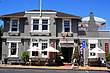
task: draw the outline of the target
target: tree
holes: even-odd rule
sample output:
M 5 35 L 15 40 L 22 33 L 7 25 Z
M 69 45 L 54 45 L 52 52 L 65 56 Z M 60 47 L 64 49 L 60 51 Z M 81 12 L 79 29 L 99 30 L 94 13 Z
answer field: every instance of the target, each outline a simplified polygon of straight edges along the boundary
M 22 54 L 21 59 L 22 57 L 22 59 L 25 63 L 25 65 L 28 60 L 28 56 L 29 57 L 27 52 L 24 51 Z
M 110 53 L 108 53 L 106 57 L 106 61 L 110 61 Z
M 0 59 L 1 61 L 2 49 L 2 40 L 1 36 L 3 36 L 3 25 L 1 25 L 0 28 Z
M 75 57 L 78 62 L 79 58 L 78 49 L 78 43 L 77 46 L 75 48 L 73 56 L 73 60 Z
M 3 36 L 3 25 L 1 25 L 0 28 L 0 37 Z

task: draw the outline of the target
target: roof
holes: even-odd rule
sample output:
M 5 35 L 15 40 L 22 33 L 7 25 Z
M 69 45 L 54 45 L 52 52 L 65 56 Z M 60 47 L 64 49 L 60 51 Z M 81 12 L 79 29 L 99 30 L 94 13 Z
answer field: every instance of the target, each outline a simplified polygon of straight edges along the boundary
M 55 11 L 51 10 L 42 10 L 42 12 L 56 12 L 57 14 L 55 15 L 59 18 L 72 18 L 81 19 L 81 17 L 69 14 Z M 1 18 L 4 17 L 25 17 L 25 12 L 20 12 L 16 13 L 8 14 L 0 16 Z M 25 11 L 28 12 L 40 12 L 40 10 L 32 10 L 30 11 Z

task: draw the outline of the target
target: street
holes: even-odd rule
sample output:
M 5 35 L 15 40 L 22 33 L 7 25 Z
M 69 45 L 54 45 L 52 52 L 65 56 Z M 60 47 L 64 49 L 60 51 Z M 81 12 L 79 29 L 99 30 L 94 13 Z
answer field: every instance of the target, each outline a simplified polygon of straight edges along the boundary
M 41 69 L 10 69 L 0 68 L 0 73 L 20 73 L 18 72 L 23 73 L 110 73 L 106 71 L 85 71 L 71 70 L 49 70 L 43 69 L 45 70 Z

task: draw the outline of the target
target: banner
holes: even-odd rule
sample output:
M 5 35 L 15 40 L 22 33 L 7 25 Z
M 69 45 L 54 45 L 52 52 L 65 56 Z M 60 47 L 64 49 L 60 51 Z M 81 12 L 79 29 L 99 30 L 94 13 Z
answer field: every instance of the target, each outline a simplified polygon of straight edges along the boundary
M 83 58 L 83 47 L 81 42 L 80 47 L 80 58 Z

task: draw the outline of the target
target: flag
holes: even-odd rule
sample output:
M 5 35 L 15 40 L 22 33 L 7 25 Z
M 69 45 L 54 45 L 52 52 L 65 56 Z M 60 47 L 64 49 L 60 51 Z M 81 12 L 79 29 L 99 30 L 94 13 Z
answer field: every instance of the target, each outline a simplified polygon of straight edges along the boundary
M 86 25 L 84 24 L 82 24 L 81 27 L 86 27 Z
M 103 27 L 103 25 L 98 25 L 98 27 Z
M 63 41 L 65 39 L 68 34 L 68 33 L 63 37 Z

